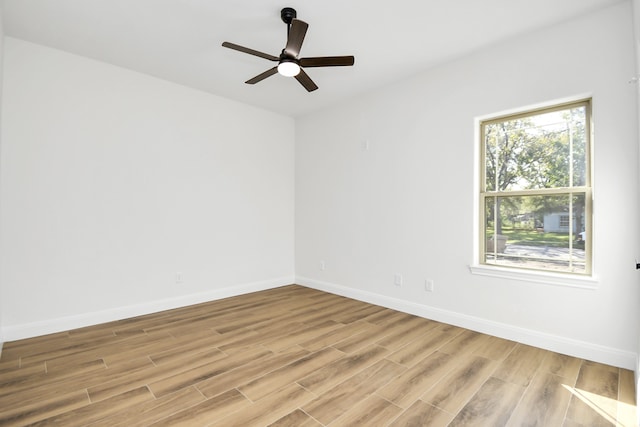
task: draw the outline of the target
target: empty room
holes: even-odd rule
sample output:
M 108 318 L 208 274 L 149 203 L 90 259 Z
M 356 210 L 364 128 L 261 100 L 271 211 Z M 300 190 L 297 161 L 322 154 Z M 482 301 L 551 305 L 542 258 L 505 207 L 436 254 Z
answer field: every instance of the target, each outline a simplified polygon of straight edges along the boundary
M 364 2 L 142 0 L 0 0 L 0 425 L 135 426 L 637 426 L 640 325 L 640 0 L 493 0 Z

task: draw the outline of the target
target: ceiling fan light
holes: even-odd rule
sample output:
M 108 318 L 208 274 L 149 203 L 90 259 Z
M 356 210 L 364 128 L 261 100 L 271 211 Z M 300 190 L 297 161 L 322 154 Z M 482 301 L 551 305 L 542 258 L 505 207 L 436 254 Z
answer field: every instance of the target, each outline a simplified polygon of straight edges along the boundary
M 279 73 L 284 76 L 288 77 L 292 77 L 298 75 L 300 71 L 300 66 L 296 62 L 292 61 L 283 61 L 279 63 L 277 68 Z

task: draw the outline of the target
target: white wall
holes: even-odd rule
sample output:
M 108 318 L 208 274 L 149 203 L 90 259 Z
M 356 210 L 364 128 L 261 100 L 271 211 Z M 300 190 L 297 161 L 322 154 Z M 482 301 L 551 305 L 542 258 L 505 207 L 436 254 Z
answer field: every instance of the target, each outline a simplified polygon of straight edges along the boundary
M 640 76 L 640 0 L 632 0 L 633 11 L 634 33 L 636 67 L 635 76 L 636 78 Z M 640 407 L 640 393 L 638 392 L 640 389 L 640 356 L 636 363 L 635 373 L 636 385 L 636 393 L 637 407 Z M 638 108 L 638 122 L 640 128 L 640 81 L 636 81 L 636 88 Z M 640 310 L 637 314 L 636 324 L 640 324 Z M 638 355 L 640 355 L 640 338 L 639 336 L 638 349 Z M 640 411 L 638 414 L 638 423 L 640 426 Z M 640 193 L 640 178 L 638 184 L 638 190 Z M 640 234 L 638 234 L 636 238 L 640 240 Z M 640 286 L 640 274 L 639 276 L 638 283 Z M 638 163 L 640 166 L 640 156 L 638 159 Z M 640 137 L 637 142 L 640 146 Z M 639 255 L 637 262 L 640 261 L 640 257 Z
M 0 220 L 0 287 L 3 297 L 0 309 L 5 338 L 11 340 L 291 283 L 294 278 L 294 238 L 294 123 L 292 119 L 85 58 L 6 37 L 0 178 L 1 215 Z M 176 283 L 176 272 L 182 273 L 183 283 Z
M 2 93 L 3 71 L 3 61 L 4 51 L 3 47 L 4 43 L 3 20 L 2 7 L 2 3 L 0 3 L 0 130 L 2 127 L 2 116 L 1 112 L 2 106 Z M 1 356 L 4 339 L 2 323 L 2 303 L 3 299 L 2 294 L 2 287 L 0 282 L 0 354 Z M 2 138 L 0 133 L 0 152 L 1 154 Z M 2 202 L 0 199 L 0 210 L 1 208 Z M 2 238 L 0 234 L 0 242 Z
M 638 347 L 639 286 L 633 258 L 640 255 L 638 219 L 638 136 L 635 88 L 627 83 L 635 68 L 630 2 L 485 49 L 336 108 L 298 119 L 296 127 L 296 282 L 574 355 L 634 369 Z M 598 278 L 595 290 L 475 275 L 468 270 L 474 259 L 476 169 L 474 123 L 477 117 L 584 94 L 593 96 L 595 135 L 594 269 Z M 423 291 L 426 278 L 436 281 L 433 294 Z M 403 286 L 394 287 L 394 273 L 403 274 Z M 321 260 L 325 262 L 325 271 L 318 268 Z

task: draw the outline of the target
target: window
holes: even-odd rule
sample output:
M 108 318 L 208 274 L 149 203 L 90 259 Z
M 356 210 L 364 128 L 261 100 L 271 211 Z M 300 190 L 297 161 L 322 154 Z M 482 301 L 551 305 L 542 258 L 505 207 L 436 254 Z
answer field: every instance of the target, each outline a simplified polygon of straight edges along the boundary
M 591 275 L 591 212 L 592 208 L 590 159 L 591 133 L 591 100 L 585 100 L 519 114 L 485 120 L 480 123 L 481 148 L 480 229 L 480 263 L 486 265 L 587 275 Z

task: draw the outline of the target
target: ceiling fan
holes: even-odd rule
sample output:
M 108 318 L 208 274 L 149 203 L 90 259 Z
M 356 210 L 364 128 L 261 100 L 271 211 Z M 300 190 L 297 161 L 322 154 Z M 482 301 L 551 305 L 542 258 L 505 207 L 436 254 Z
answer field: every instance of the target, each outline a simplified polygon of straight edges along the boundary
M 277 73 L 289 77 L 295 77 L 306 90 L 311 92 L 319 88 L 302 68 L 319 67 L 348 66 L 354 65 L 355 60 L 354 56 L 340 56 L 318 57 L 299 58 L 300 50 L 309 25 L 306 22 L 296 19 L 297 13 L 295 9 L 288 7 L 281 9 L 281 20 L 287 24 L 287 44 L 278 57 L 229 42 L 223 42 L 222 46 L 228 48 L 263 58 L 278 63 L 278 65 L 246 81 L 247 84 L 255 84 Z

